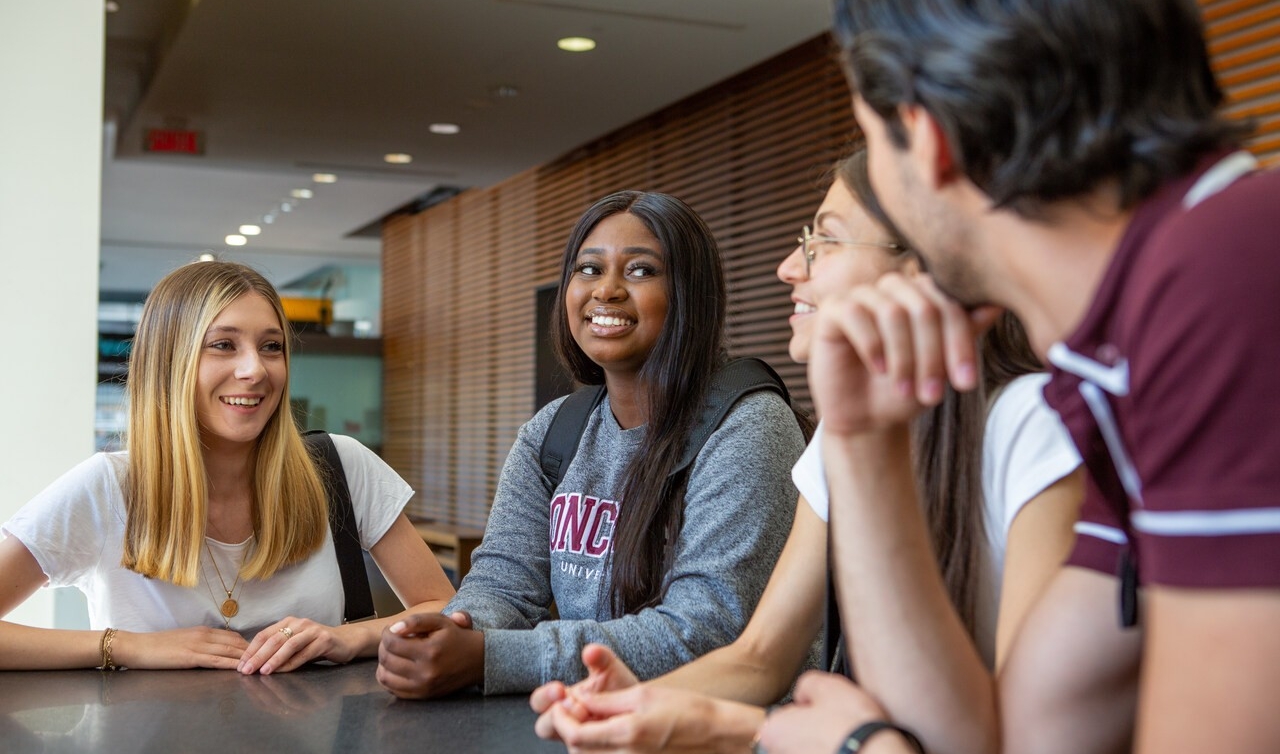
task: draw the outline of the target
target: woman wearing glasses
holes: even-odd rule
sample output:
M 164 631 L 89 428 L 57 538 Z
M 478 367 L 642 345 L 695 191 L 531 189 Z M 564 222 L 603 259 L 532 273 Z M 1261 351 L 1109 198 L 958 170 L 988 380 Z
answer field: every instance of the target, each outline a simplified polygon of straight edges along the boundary
M 1023 615 L 1068 552 L 1081 491 L 1078 458 L 1067 435 L 1039 395 L 1044 379 L 1016 320 L 1007 317 L 989 333 L 983 346 L 983 385 L 967 394 L 948 391 L 941 405 L 923 415 L 913 431 L 920 503 L 931 523 L 931 543 L 953 605 L 989 666 L 998 666 Z M 756 736 L 769 705 L 789 691 L 823 622 L 827 541 L 827 492 L 821 460 L 821 426 L 792 474 L 801 495 L 791 534 L 756 611 L 738 641 L 643 685 L 605 647 L 588 646 L 582 655 L 590 676 L 570 689 L 553 681 L 532 694 L 539 736 L 563 738 L 572 751 L 624 747 L 636 751 L 676 749 L 747 750 Z M 810 227 L 804 228 L 798 247 L 778 266 L 778 278 L 792 286 L 791 357 L 802 364 L 809 358 L 813 315 L 829 297 L 892 271 L 918 273 L 921 265 L 875 201 L 867 176 L 865 152 L 859 151 L 835 165 L 835 178 Z

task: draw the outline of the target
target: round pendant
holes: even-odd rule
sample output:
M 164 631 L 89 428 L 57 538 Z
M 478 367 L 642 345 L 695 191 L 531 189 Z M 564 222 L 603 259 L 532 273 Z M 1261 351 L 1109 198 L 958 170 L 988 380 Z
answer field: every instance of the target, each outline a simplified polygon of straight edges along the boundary
M 224 617 L 229 618 L 236 616 L 238 614 L 239 608 L 238 602 L 234 599 L 229 598 L 221 604 L 221 613 Z

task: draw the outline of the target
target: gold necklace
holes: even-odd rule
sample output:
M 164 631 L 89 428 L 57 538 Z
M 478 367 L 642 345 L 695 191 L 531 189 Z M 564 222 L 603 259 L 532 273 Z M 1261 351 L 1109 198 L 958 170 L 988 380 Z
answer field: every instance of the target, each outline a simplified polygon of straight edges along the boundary
M 242 563 L 237 566 L 237 576 L 230 589 L 227 588 L 215 558 L 206 540 L 205 546 L 220 582 L 222 588 L 226 595 L 226 599 L 221 604 L 219 608 L 221 614 L 224 618 L 224 626 L 229 627 L 230 618 L 235 617 L 239 611 L 239 605 L 232 595 L 237 586 L 240 579 L 240 567 Z M 206 579 L 206 584 L 210 589 L 212 597 L 211 586 Z M 214 598 L 215 604 L 218 599 Z
M 205 584 L 209 595 L 215 606 L 218 606 L 218 600 L 207 577 L 207 572 L 202 568 L 202 580 Z M 224 628 L 230 630 L 230 619 L 223 616 Z

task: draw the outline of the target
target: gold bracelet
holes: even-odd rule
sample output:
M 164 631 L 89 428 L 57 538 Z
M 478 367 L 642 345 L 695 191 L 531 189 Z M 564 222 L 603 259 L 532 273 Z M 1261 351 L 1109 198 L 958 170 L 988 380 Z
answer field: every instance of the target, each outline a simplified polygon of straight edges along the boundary
M 103 633 L 100 643 L 101 661 L 100 670 L 116 670 L 117 668 L 112 657 L 112 642 L 118 630 L 114 628 L 106 628 Z

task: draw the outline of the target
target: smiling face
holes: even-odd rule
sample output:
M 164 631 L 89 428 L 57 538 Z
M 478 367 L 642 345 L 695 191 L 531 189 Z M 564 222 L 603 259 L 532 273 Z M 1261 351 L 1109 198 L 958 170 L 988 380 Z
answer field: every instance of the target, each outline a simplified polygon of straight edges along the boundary
M 644 363 L 663 330 L 668 308 L 665 254 L 657 239 L 637 217 L 627 212 L 611 215 L 600 221 L 585 239 L 578 251 L 564 297 L 570 333 L 583 352 L 608 375 L 635 375 Z
M 808 276 L 803 251 L 799 245 L 782 261 L 777 270 L 778 279 L 791 285 L 794 312 L 789 319 L 793 334 L 788 347 L 791 358 L 799 363 L 807 363 L 811 344 L 814 315 L 831 296 L 845 293 L 856 286 L 875 282 L 884 273 L 901 268 L 906 262 L 907 256 L 875 244 L 890 243 L 889 235 L 856 200 L 843 180 L 835 180 L 814 218 L 813 236 L 864 242 L 872 245 L 860 245 L 830 242 L 816 242 L 816 254 Z
M 272 304 L 257 293 L 246 293 L 235 300 L 219 313 L 204 336 L 199 359 L 195 404 L 202 442 L 207 448 L 218 442 L 238 444 L 255 442 L 279 407 L 288 379 L 284 350 L 285 332 Z

